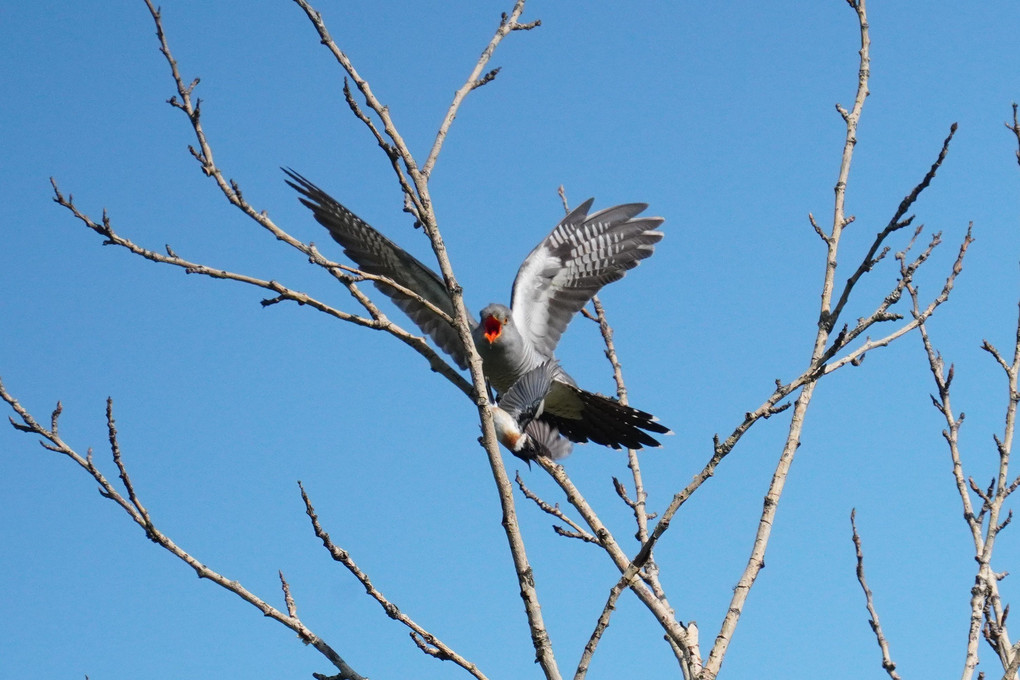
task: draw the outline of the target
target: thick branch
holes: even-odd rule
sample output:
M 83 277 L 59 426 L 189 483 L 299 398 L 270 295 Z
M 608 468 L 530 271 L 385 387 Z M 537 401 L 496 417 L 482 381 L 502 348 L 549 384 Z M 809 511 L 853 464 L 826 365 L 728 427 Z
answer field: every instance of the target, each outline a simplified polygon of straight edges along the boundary
M 333 40 L 320 14 L 305 0 L 295 0 L 311 21 L 322 42 L 346 72 L 364 98 L 365 104 L 382 122 L 382 130 L 389 141 L 379 140 L 391 161 L 398 156 L 406 175 L 394 161 L 400 185 L 411 208 L 429 239 L 454 309 L 453 324 L 464 346 L 472 379 L 471 395 L 475 402 L 483 432 L 482 440 L 500 499 L 503 526 L 507 537 L 538 661 L 549 680 L 559 680 L 560 676 L 540 609 L 533 573 L 528 559 L 516 514 L 511 483 L 504 465 L 493 426 L 481 361 L 474 346 L 462 289 L 455 277 L 433 206 L 428 185 L 429 173 L 421 169 L 399 132 L 388 108 L 381 103 L 366 80 L 362 78 L 349 58 Z M 515 9 L 523 10 L 524 0 L 516 0 Z M 434 149 L 442 145 L 438 136 Z M 348 95 L 348 104 L 354 99 Z M 358 116 L 364 121 L 368 116 Z
M 764 565 L 764 556 L 775 518 L 777 508 L 794 455 L 799 445 L 805 415 L 816 385 L 815 378 L 804 386 L 794 405 L 787 438 L 767 493 L 751 553 L 746 567 L 736 586 L 721 627 L 705 665 L 703 679 L 713 680 L 717 677 L 750 590 Z M 849 112 L 839 109 L 846 123 L 846 136 L 838 179 L 835 188 L 835 200 L 832 231 L 828 236 L 826 266 L 821 295 L 819 324 L 809 367 L 819 368 L 829 336 L 830 327 L 828 323 L 836 273 L 836 258 L 843 228 L 848 224 L 844 210 L 846 186 L 855 144 L 858 122 L 868 91 L 868 81 L 870 73 L 870 39 L 864 0 L 858 0 L 852 6 L 856 13 L 860 30 L 861 43 L 857 93 L 853 109 Z M 718 455 L 718 448 L 712 459 Z

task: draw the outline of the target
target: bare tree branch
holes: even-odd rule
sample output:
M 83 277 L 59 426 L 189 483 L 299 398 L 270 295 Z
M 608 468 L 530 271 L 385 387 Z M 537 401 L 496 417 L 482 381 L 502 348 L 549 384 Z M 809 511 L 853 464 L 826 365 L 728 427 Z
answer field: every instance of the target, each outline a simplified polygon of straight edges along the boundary
M 431 633 L 415 622 L 382 594 L 372 583 L 368 576 L 361 570 L 350 556 L 349 552 L 336 546 L 329 535 L 323 528 L 303 484 L 298 482 L 306 512 L 311 521 L 315 536 L 319 538 L 333 560 L 343 565 L 364 587 L 368 595 L 378 602 L 388 616 L 411 629 L 411 636 L 419 649 L 438 659 L 451 661 L 479 680 L 488 680 L 475 664 L 465 659 Z
M 284 575 L 281 569 L 278 573 L 281 582 L 281 586 L 284 596 L 288 615 L 293 618 L 297 618 L 296 605 L 291 593 L 289 585 L 284 576 Z
M 574 680 L 584 680 L 590 666 L 591 660 L 604 632 L 608 627 L 612 613 L 615 609 L 616 603 L 622 591 L 627 587 L 627 583 L 622 579 L 611 588 L 605 605 L 599 617 L 594 630 L 585 646 L 574 676 Z
M 866 581 L 864 570 L 862 543 L 855 522 L 855 508 L 850 513 L 850 519 L 852 530 L 852 538 L 855 548 L 857 564 L 856 571 L 857 579 L 863 590 L 866 598 L 866 604 L 870 618 L 869 623 L 875 635 L 882 654 L 882 665 L 892 680 L 901 680 L 901 676 L 896 671 L 896 664 L 892 661 L 888 644 L 881 627 L 877 611 L 874 606 L 873 595 Z
M 502 512 L 502 525 L 506 534 L 538 661 L 548 680 L 559 680 L 560 676 L 539 604 L 533 571 L 528 560 L 515 509 L 512 487 L 501 456 L 493 425 L 481 360 L 474 346 L 462 289 L 455 276 L 438 223 L 428 185 L 431 170 L 449 125 L 441 126 L 431 154 L 424 167 L 418 164 L 399 132 L 388 108 L 380 102 L 365 79 L 361 77 L 352 62 L 333 40 L 320 14 L 305 0 L 295 0 L 311 21 L 322 42 L 349 76 L 365 100 L 365 105 L 382 121 L 382 130 L 389 141 L 384 148 L 393 163 L 409 209 L 414 213 L 429 239 L 455 311 L 453 324 L 465 349 L 472 380 L 472 395 L 477 409 L 483 432 L 482 441 L 496 485 Z M 506 34 L 505 30 L 526 30 L 538 24 L 517 24 L 517 20 L 524 8 L 525 0 L 517 0 L 509 17 L 504 16 L 490 49 L 484 51 L 469 79 L 470 86 L 464 94 L 476 89 L 478 77 L 495 48 Z M 450 110 L 454 116 L 463 98 L 456 96 Z M 392 158 L 398 156 L 404 172 Z
M 264 306 L 286 300 L 308 306 L 335 318 L 369 328 L 386 332 L 400 340 L 424 357 L 433 371 L 441 374 L 466 394 L 471 394 L 471 387 L 464 378 L 429 345 L 425 338 L 411 334 L 385 316 L 371 300 L 357 289 L 353 278 L 344 281 L 346 286 L 370 314 L 370 318 L 344 312 L 300 291 L 293 290 L 276 281 L 261 279 L 208 266 L 181 258 L 169 248 L 167 255 L 144 248 L 121 236 L 114 231 L 111 220 L 105 211 L 101 223 L 97 223 L 78 209 L 71 195 L 63 196 L 55 182 L 51 180 L 55 192 L 54 201 L 67 209 L 88 228 L 105 237 L 104 244 L 119 246 L 150 261 L 174 266 L 184 269 L 186 273 L 208 276 L 212 278 L 236 281 L 268 290 L 276 294 L 274 298 L 263 301 Z
M 458 89 L 439 129 L 422 171 L 426 178 L 430 176 L 447 135 L 464 99 L 468 93 L 493 80 L 499 72 L 499 68 L 491 70 L 482 77 L 482 73 L 502 39 L 511 32 L 517 30 L 530 30 L 541 25 L 540 20 L 523 24 L 518 21 L 524 10 L 526 0 L 517 0 L 509 15 L 503 14 L 498 29 L 486 47 L 463 85 Z
M 644 581 L 645 575 L 640 573 L 644 564 L 629 560 L 614 537 L 567 475 L 563 467 L 544 457 L 535 460 L 560 486 L 569 501 L 582 517 L 622 575 L 621 580 L 628 584 L 632 591 L 653 615 L 668 636 L 684 650 L 687 667 L 683 671 L 686 677 L 694 677 L 702 672 L 700 655 L 685 625 L 676 620 L 675 613 L 664 593 L 654 591 Z M 642 580 L 634 579 L 640 575 Z
M 567 531 L 556 525 L 552 526 L 557 533 L 566 537 L 577 538 L 590 543 L 599 543 L 599 539 L 585 530 L 562 511 L 557 504 L 553 505 L 543 500 L 526 486 L 519 472 L 514 479 L 525 497 L 532 501 L 544 512 L 558 519 L 571 527 L 572 531 Z
M 741 615 L 749 592 L 764 565 L 764 556 L 774 522 L 776 510 L 796 451 L 799 445 L 805 415 L 817 382 L 813 380 L 806 383 L 795 402 L 786 441 L 764 501 L 762 513 L 747 565 L 734 590 L 733 596 L 704 668 L 703 679 L 712 680 L 716 678 Z M 839 174 L 835 187 L 835 201 L 832 231 L 828 234 L 826 269 L 822 287 L 820 321 L 809 366 L 816 367 L 816 363 L 824 354 L 831 327 L 829 320 L 837 262 L 837 253 L 843 228 L 849 223 L 844 216 L 845 193 L 856 137 L 857 125 L 868 90 L 868 80 L 870 73 L 870 40 L 864 0 L 853 5 L 858 19 L 861 41 L 858 87 L 853 108 L 849 113 L 837 106 L 846 123 L 846 137 Z M 718 443 L 712 461 L 719 457 Z
M 959 432 L 964 419 L 963 413 L 957 415 L 951 403 L 950 388 L 954 374 L 952 365 L 946 372 L 944 360 L 931 342 L 915 286 L 908 280 L 905 286 L 913 302 L 912 313 L 919 326 L 922 342 L 936 386 L 938 396 L 932 395 L 932 402 L 947 423 L 943 435 L 949 447 L 953 476 L 961 502 L 964 516 L 973 540 L 977 569 L 971 594 L 968 632 L 962 680 L 971 680 L 979 662 L 979 645 L 982 634 L 996 653 L 1006 671 L 1005 678 L 1014 678 L 1020 661 L 1006 627 L 1007 607 L 1003 608 L 998 591 L 998 581 L 1003 577 L 992 570 L 991 563 L 996 536 L 1012 521 L 1012 510 L 1007 511 L 1005 519 L 1001 520 L 1004 502 L 1017 487 L 1016 480 L 1010 480 L 1009 465 L 1020 396 L 1018 381 L 1020 374 L 1020 318 L 1017 323 L 1012 363 L 1008 363 L 1002 354 L 986 339 L 982 346 L 1003 370 L 1007 379 L 1008 397 L 1003 437 L 993 435 L 999 460 L 998 472 L 984 490 L 964 473 L 959 441 Z M 981 500 L 980 510 L 975 510 L 971 492 Z M 957 274 L 961 263 L 959 257 L 953 271 Z M 948 295 L 951 279 L 943 290 L 943 295 Z M 1011 128 L 1020 143 L 1020 130 Z M 969 228 L 964 249 L 971 239 Z M 901 258 L 901 270 L 906 269 Z
M 183 549 L 155 526 L 135 492 L 122 458 L 112 414 L 112 400 L 107 401 L 107 417 L 111 448 L 111 453 L 128 496 L 124 497 L 96 466 L 90 452 L 87 457 L 82 457 L 59 436 L 55 425 L 60 413 L 59 407 L 53 412 L 51 429 L 47 430 L 8 392 L 0 379 L 0 399 L 8 404 L 20 418 L 20 423 L 11 418 L 11 422 L 21 431 L 35 434 L 43 438 L 42 445 L 47 449 L 65 456 L 89 473 L 99 485 L 100 494 L 118 504 L 132 520 L 141 527 L 149 539 L 195 570 L 199 578 L 206 579 L 233 593 L 256 608 L 265 616 L 273 619 L 295 632 L 302 641 L 314 647 L 341 672 L 337 677 L 343 680 L 365 680 L 329 645 L 315 634 L 294 614 L 293 601 L 287 598 L 288 590 L 284 585 L 288 613 L 283 613 L 243 587 L 238 581 L 228 578 L 215 571 Z
M 627 454 L 634 485 L 632 499 L 623 483 L 616 482 L 617 493 L 634 514 L 639 551 L 631 559 L 559 465 L 541 459 L 539 463 L 560 486 L 588 529 L 530 491 L 518 475 L 517 483 L 527 498 L 571 528 L 553 527 L 560 533 L 601 546 L 620 572 L 578 664 L 575 678 L 584 678 L 623 589 L 630 588 L 660 624 L 686 678 L 716 678 L 751 589 L 761 571 L 776 512 L 801 436 L 804 420 L 817 381 L 847 364 L 858 366 L 868 353 L 919 327 L 940 389 L 934 405 L 946 416 L 955 477 L 974 537 L 979 567 L 972 602 L 972 638 L 981 632 L 997 651 L 1010 678 L 1020 659 L 1004 628 L 1009 606 L 1001 608 L 996 583 L 1003 575 L 990 570 L 991 548 L 995 535 L 1011 522 L 1011 511 L 1002 519 L 1002 503 L 1020 484 L 1020 475 L 1010 482 L 1008 471 L 1017 399 L 1016 376 L 1019 358 L 1010 365 L 987 341 L 985 348 L 1011 377 L 1011 405 L 1003 438 L 995 440 L 1000 458 L 999 474 L 986 491 L 969 481 L 982 506 L 976 513 L 959 460 L 956 437 L 963 416 L 955 417 L 948 400 L 952 366 L 947 377 L 937 371 L 924 322 L 948 297 L 972 236 L 969 230 L 940 295 L 924 307 L 917 298 L 914 276 L 941 240 L 938 233 L 913 260 L 906 257 L 915 241 L 897 255 L 901 276 L 873 313 L 854 324 L 838 323 L 859 281 L 891 252 L 887 237 L 913 223 L 907 213 L 940 168 L 957 127 L 954 123 L 939 155 L 919 184 L 906 196 L 837 296 L 835 282 L 842 231 L 855 220 L 845 212 L 846 189 L 860 115 L 868 92 L 870 38 L 864 0 L 846 0 L 858 17 L 861 39 L 857 95 L 852 110 L 836 107 L 847 127 L 836 192 L 831 231 L 825 232 L 809 212 L 810 225 L 827 246 L 818 328 L 810 361 L 802 374 L 785 384 L 777 379 L 775 390 L 722 441 L 716 436 L 709 461 L 687 486 L 676 494 L 652 529 L 648 527 L 647 497 L 636 451 Z M 65 199 L 54 182 L 55 200 L 109 243 L 152 261 L 184 268 L 185 272 L 241 282 L 271 291 L 263 306 L 291 300 L 345 321 L 392 334 L 427 359 L 433 371 L 440 372 L 476 402 L 483 431 L 482 440 L 501 502 L 502 519 L 536 653 L 546 678 L 560 679 L 516 514 L 511 485 L 493 431 L 480 360 L 472 342 L 466 308 L 443 241 L 428 184 L 444 142 L 467 94 L 495 80 L 501 69 L 488 67 L 495 49 L 510 32 L 534 29 L 540 22 L 520 23 L 526 0 L 516 0 L 451 103 L 423 165 L 416 162 L 389 111 L 332 38 L 320 14 L 305 0 L 295 0 L 346 74 L 343 94 L 352 113 L 365 125 L 390 162 L 404 196 L 404 205 L 428 236 L 454 306 L 452 317 L 398 283 L 326 259 L 314 247 L 291 236 L 246 201 L 238 184 L 220 172 L 201 122 L 201 101 L 194 96 L 199 79 L 185 83 L 164 34 L 160 11 L 145 0 L 154 20 L 161 50 L 171 70 L 177 92 L 168 102 L 188 117 L 198 143 L 188 150 L 229 201 L 275 237 L 299 251 L 338 280 L 365 309 L 365 314 L 349 314 L 288 286 L 184 260 L 167 245 L 165 254 L 140 247 L 115 233 L 106 212 L 98 223 L 79 211 L 70 196 Z M 764 502 L 751 552 L 707 661 L 703 664 L 696 624 L 679 622 L 659 581 L 653 550 L 674 516 L 754 424 L 793 406 L 789 430 Z M 0 395 L 22 420 L 10 419 L 16 429 L 43 436 L 43 447 L 71 457 L 98 481 L 103 495 L 118 503 L 150 538 L 196 569 L 203 578 L 227 580 L 195 561 L 157 530 L 133 487 L 118 446 L 111 401 L 106 406 L 111 453 L 124 491 L 115 490 L 96 469 L 91 451 L 83 458 L 66 447 L 58 436 L 59 402 L 46 431 L 0 385 Z M 456 327 L 469 358 L 471 381 L 465 379 L 422 339 L 393 324 L 356 285 L 365 280 L 386 284 L 421 302 Z M 405 615 L 374 587 L 346 552 L 332 543 L 302 486 L 302 495 L 315 532 L 335 560 L 346 566 L 390 617 L 406 625 L 413 642 L 427 655 L 456 663 L 478 679 L 483 673 Z M 282 614 L 232 582 L 236 589 L 221 585 L 291 628 L 333 662 L 344 680 L 362 678 L 302 625 L 282 570 L 279 575 L 287 613 Z M 594 312 L 582 312 L 599 323 L 621 402 L 626 403 L 627 393 L 610 326 L 600 301 L 594 298 Z M 863 554 L 852 514 L 851 521 L 858 559 L 858 574 L 889 676 L 897 679 L 863 573 Z M 875 341 L 864 335 L 879 324 L 904 319 L 892 310 L 906 290 L 913 300 L 913 317 Z M 1020 143 L 1016 105 L 1011 128 Z M 1016 356 L 1020 356 L 1019 325 Z
M 348 89 L 347 100 L 358 117 L 369 127 L 380 146 L 392 162 L 398 181 L 413 213 L 421 221 L 426 211 L 421 197 L 416 190 L 421 189 L 413 179 L 414 174 L 420 174 L 414 159 L 402 137 L 398 133 L 388 108 L 377 99 L 368 82 L 360 75 L 347 55 L 334 41 L 324 22 L 321 14 L 306 0 L 295 0 L 312 23 L 318 34 L 321 42 L 331 53 L 351 79 L 364 98 L 369 109 L 377 115 L 383 124 L 383 134 L 380 134 L 368 117 L 355 108 Z M 403 163 L 403 169 L 397 163 Z
M 1020 164 L 1020 120 L 1018 120 L 1018 106 L 1015 101 L 1012 105 L 1013 117 L 1012 124 L 1008 123 L 1005 123 L 1007 129 L 1014 133 L 1018 143 L 1018 149 L 1016 153 L 1018 164 Z
M 957 129 L 957 124 L 953 122 L 949 134 L 945 139 L 938 157 L 924 177 L 901 202 L 895 213 L 883 230 L 877 234 L 868 252 L 857 269 L 848 280 L 836 304 L 823 320 L 831 331 L 842 312 L 854 287 L 864 273 L 871 270 L 887 251 L 879 252 L 887 237 L 894 232 L 909 225 L 913 218 L 902 219 L 906 213 L 917 199 L 923 190 L 929 186 L 948 153 L 949 145 Z M 840 170 L 843 180 L 842 191 L 845 192 L 846 177 Z M 844 161 L 848 170 L 849 159 L 844 154 Z M 870 68 L 870 64 L 863 64 L 862 56 L 862 69 Z M 837 183 L 837 192 L 842 190 Z M 859 108 L 855 106 L 859 117 Z M 862 44 L 862 50 L 866 49 Z M 864 12 L 862 7 L 859 11 Z M 839 236 L 834 234 L 835 239 Z

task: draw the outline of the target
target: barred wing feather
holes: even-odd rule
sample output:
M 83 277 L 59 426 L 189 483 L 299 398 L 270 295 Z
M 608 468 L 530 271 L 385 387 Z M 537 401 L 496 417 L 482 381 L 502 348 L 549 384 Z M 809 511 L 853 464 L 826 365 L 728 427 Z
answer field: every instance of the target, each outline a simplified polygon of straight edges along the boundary
M 588 215 L 593 199 L 589 199 L 571 212 L 528 256 L 521 265 L 513 286 L 511 307 L 514 321 L 520 331 L 541 355 L 551 357 L 562 334 L 575 314 L 604 286 L 620 279 L 631 269 L 653 253 L 655 244 L 663 238 L 662 232 L 655 230 L 665 221 L 659 217 L 636 217 L 648 207 L 642 203 L 619 205 Z
M 443 280 L 437 274 L 355 215 L 324 191 L 301 175 L 289 169 L 283 170 L 293 181 L 286 182 L 301 194 L 300 202 L 313 211 L 315 218 L 344 249 L 345 254 L 364 272 L 388 278 L 407 289 L 415 292 L 451 317 L 455 314 Z M 375 286 L 392 300 L 424 332 L 463 369 L 467 367 L 466 355 L 456 330 L 444 319 L 415 298 L 384 282 L 376 281 Z

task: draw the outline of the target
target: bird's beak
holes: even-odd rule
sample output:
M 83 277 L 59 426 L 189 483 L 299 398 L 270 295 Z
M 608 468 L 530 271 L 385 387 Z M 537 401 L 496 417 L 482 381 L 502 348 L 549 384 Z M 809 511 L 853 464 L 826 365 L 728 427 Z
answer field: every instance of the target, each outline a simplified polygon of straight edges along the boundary
M 483 320 L 484 336 L 491 345 L 501 334 L 503 325 L 500 320 L 493 316 L 488 316 Z

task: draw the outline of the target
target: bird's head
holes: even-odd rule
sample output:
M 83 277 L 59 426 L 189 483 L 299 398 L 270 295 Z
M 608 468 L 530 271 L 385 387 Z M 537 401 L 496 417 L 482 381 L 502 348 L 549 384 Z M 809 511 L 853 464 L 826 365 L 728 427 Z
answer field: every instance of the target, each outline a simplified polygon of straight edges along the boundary
M 481 324 L 483 332 L 483 336 L 489 344 L 493 344 L 502 336 L 504 328 L 512 322 L 511 311 L 503 305 L 493 304 L 482 310 L 481 315 Z

